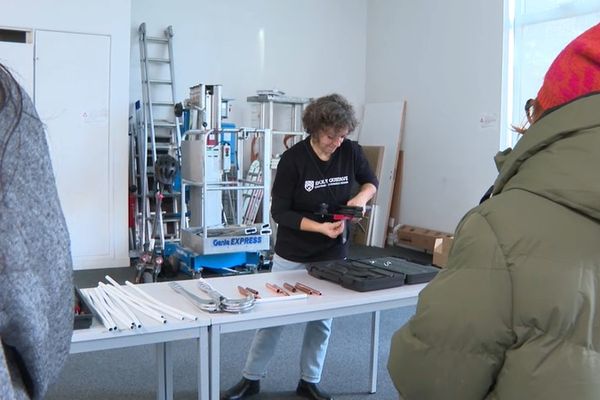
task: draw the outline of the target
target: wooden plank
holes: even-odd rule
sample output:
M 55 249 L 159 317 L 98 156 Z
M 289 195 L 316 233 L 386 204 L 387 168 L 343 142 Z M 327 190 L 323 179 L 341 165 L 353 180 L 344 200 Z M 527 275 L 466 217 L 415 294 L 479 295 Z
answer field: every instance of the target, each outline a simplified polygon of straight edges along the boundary
M 402 186 L 403 166 L 404 154 L 403 150 L 399 150 L 398 158 L 394 183 L 394 189 L 392 195 L 392 199 L 390 213 L 390 220 L 392 217 L 394 221 L 393 225 L 399 224 L 400 218 L 400 210 L 401 200 Z
M 366 213 L 362 219 L 352 227 L 351 241 L 354 244 L 368 245 L 371 236 L 372 224 L 373 221 L 371 217 L 373 213 L 372 211 Z M 385 150 L 383 146 L 371 146 L 367 145 L 365 146 L 361 146 L 371 168 L 376 175 L 378 179 L 381 179 L 381 175 L 384 153 Z M 366 204 L 372 207 L 376 203 L 377 195 Z
M 359 143 L 364 146 L 368 145 L 383 146 L 386 150 L 384 154 L 380 181 L 374 211 L 372 215 L 373 221 L 373 234 L 369 246 L 384 247 L 390 213 L 398 157 L 401 141 L 401 130 L 405 106 L 406 102 L 392 102 L 390 103 L 371 103 L 365 105 L 364 116 L 359 137 Z

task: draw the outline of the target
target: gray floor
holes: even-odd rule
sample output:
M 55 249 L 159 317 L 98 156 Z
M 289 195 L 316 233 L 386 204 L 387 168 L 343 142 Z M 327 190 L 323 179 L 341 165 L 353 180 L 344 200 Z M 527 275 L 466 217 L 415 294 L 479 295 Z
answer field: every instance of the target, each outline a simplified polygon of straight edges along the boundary
M 323 388 L 333 394 L 336 400 L 388 400 L 399 399 L 387 373 L 386 367 L 391 335 L 414 314 L 414 306 L 381 312 L 378 379 L 378 386 L 376 394 L 369 394 L 369 370 L 371 314 L 365 314 L 335 319 L 327 357 L 321 384 Z M 143 400 L 156 398 L 156 365 L 154 344 L 136 347 L 71 355 L 56 384 L 50 388 L 47 400 L 74 400 L 97 399 Z M 299 353 L 305 325 L 289 325 L 284 332 L 268 371 L 268 375 L 261 383 L 261 392 L 251 399 L 256 400 L 300 399 L 294 393 L 299 377 Z M 197 399 L 196 375 L 197 371 L 196 346 L 193 341 L 173 342 L 174 386 L 174 398 L 178 400 Z M 222 391 L 239 380 L 253 331 L 224 334 L 221 341 L 221 385 Z M 96 286 L 106 273 L 121 283 L 127 280 L 133 281 L 135 270 L 131 267 L 103 270 L 75 271 L 75 283 L 80 287 Z M 397 255 L 427 263 L 431 256 L 398 248 L 376 249 L 363 247 L 351 249 L 351 258 Z
M 391 335 L 414 313 L 414 306 L 382 312 L 381 321 L 378 378 L 378 388 L 375 394 L 368 394 L 370 315 L 366 314 L 335 319 L 321 385 L 339 400 L 390 400 L 399 398 L 386 371 L 387 358 Z M 108 399 L 137 400 L 156 398 L 156 387 L 155 346 L 148 345 L 138 347 L 71 355 L 57 383 L 50 390 L 47 400 Z M 299 399 L 294 392 L 299 374 L 298 360 L 304 325 L 298 324 L 286 328 L 270 366 L 268 376 L 261 382 L 262 392 L 252 398 L 258 400 Z M 197 399 L 195 345 L 192 341 L 182 341 L 173 343 L 175 399 Z M 253 331 L 227 334 L 222 337 L 221 385 L 224 389 L 238 382 Z

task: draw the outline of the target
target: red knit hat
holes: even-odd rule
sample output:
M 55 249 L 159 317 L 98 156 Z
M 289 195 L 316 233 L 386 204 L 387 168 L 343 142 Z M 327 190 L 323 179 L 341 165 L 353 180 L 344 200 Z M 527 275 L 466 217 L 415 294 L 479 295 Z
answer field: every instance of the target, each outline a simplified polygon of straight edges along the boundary
M 600 23 L 586 31 L 571 42 L 564 48 L 551 65 L 544 78 L 544 82 L 538 93 L 537 98 L 538 103 L 545 111 L 566 103 L 579 97 L 595 92 L 600 92 Z

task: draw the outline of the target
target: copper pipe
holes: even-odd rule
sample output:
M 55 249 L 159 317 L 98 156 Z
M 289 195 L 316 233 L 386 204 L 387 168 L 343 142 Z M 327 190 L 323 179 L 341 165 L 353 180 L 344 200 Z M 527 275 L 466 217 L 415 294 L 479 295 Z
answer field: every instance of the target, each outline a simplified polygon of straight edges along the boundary
M 238 285 L 237 288 L 240 294 L 245 297 L 251 295 L 251 294 L 248 290 L 243 287 Z
M 283 287 L 287 290 L 291 292 L 297 292 L 297 288 L 290 284 L 291 283 L 285 282 L 284 281 Z
M 281 294 L 287 296 L 289 296 L 289 293 L 288 293 L 283 289 L 278 286 L 278 285 L 270 283 L 267 283 L 265 284 L 268 289 L 276 293 Z
M 296 282 L 295 287 L 299 290 L 304 292 L 310 295 L 321 295 L 323 294 L 319 291 L 306 285 L 299 282 Z
M 257 299 L 259 299 L 260 298 L 259 293 L 258 291 L 252 288 L 248 287 L 244 288 L 250 293 Z

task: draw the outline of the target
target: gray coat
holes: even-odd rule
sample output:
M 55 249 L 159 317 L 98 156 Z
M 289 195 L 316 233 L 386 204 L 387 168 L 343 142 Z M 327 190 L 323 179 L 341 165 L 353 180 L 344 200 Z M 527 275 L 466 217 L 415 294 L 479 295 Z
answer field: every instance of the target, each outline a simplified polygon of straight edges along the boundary
M 69 236 L 59 201 L 44 130 L 30 99 L 0 69 L 0 91 L 4 91 L 7 99 L 4 106 L 0 106 L 0 341 L 0 400 L 43 398 L 49 385 L 58 375 L 68 354 L 72 330 L 73 306 L 72 266 Z M 22 113 L 17 115 L 20 108 Z
M 600 94 L 579 99 L 551 112 L 532 125 L 512 151 L 499 154 L 496 159 L 500 173 L 494 185 L 494 196 L 468 213 L 459 224 L 446 268 L 421 293 L 415 317 L 393 336 L 388 368 L 397 389 L 405 400 L 449 399 L 464 400 L 492 399 L 497 400 L 597 400 L 600 395 Z

